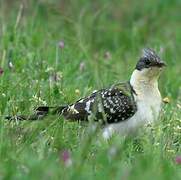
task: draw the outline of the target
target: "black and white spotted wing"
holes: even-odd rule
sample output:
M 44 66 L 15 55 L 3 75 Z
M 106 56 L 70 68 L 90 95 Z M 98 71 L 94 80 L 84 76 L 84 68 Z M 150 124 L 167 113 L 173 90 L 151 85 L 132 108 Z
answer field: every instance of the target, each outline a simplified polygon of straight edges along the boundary
M 118 122 L 123 121 L 133 116 L 137 110 L 133 95 L 134 91 L 133 92 L 132 88 L 129 83 L 119 83 L 108 89 L 103 89 L 93 93 L 89 96 L 85 98 L 79 100 L 73 104 L 72 104 L 68 106 L 62 111 L 62 115 L 67 119 L 74 120 L 87 121 L 90 116 L 91 116 L 97 121 L 103 120 L 101 121 L 104 123 L 114 123 Z

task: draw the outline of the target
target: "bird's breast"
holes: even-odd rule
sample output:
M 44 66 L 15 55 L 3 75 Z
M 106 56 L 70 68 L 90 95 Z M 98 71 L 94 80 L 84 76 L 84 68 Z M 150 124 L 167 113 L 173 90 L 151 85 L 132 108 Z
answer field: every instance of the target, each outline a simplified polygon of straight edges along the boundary
M 138 108 L 137 115 L 138 121 L 142 122 L 143 123 L 149 123 L 153 122 L 153 121 L 158 119 L 159 114 L 161 106 L 161 97 L 160 93 L 158 89 L 155 90 L 148 90 L 148 91 L 140 95 L 138 94 L 137 98 L 136 96 L 137 108 Z

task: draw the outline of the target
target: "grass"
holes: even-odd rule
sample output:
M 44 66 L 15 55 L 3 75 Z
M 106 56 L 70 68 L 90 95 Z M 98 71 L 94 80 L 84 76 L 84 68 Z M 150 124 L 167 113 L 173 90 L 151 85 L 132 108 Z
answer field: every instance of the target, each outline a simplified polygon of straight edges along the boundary
M 180 4 L 179 0 L 130 1 L 124 0 L 75 1 L 71 0 L 67 1 L 20 1 L 12 2 L 0 0 L 0 66 L 4 71 L 0 78 L 0 168 L 0 179 L 117 179 L 181 179 L 181 165 L 176 163 L 175 158 L 181 155 L 181 77 L 180 47 L 181 36 L 179 8 Z M 29 114 L 36 107 L 43 104 L 54 105 L 70 103 L 96 89 L 108 86 L 119 81 L 123 81 L 129 78 L 141 51 L 145 47 L 151 47 L 161 52 L 162 57 L 169 65 L 162 75 L 159 83 L 162 96 L 170 98 L 170 103 L 163 105 L 160 121 L 150 127 L 140 130 L 137 136 L 128 138 L 115 136 L 107 143 L 101 137 L 100 132 L 95 132 L 90 125 L 86 126 L 76 123 L 67 123 L 62 117 L 50 116 L 43 121 L 29 122 L 6 122 L 3 117 L 8 114 Z M 58 46 L 59 41 L 64 41 L 64 49 Z M 66 156 L 72 163 L 67 164 Z

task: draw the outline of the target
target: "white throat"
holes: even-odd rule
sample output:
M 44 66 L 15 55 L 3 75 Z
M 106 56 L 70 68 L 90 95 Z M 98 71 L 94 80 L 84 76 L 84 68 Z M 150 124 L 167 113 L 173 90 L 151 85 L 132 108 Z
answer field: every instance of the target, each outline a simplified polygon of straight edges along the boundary
M 157 75 L 153 74 L 148 76 L 147 77 L 148 71 L 143 72 L 145 71 L 134 70 L 134 72 L 133 72 L 130 80 L 130 84 L 131 84 L 136 93 L 136 94 L 134 97 L 137 103 L 138 110 L 140 117 L 141 121 L 144 121 L 151 122 L 157 119 L 158 117 L 161 105 L 161 96 L 158 87 L 158 79 L 159 75 L 158 70 L 157 68 L 155 71 L 155 73 L 157 69 Z M 154 73 L 154 68 L 153 71 Z
M 148 92 L 149 91 L 158 91 L 158 76 L 154 76 L 150 77 L 145 75 L 145 73 L 138 70 L 134 70 L 131 76 L 130 83 L 135 91 L 137 92 L 137 95 L 141 95 L 145 94 L 145 96 Z

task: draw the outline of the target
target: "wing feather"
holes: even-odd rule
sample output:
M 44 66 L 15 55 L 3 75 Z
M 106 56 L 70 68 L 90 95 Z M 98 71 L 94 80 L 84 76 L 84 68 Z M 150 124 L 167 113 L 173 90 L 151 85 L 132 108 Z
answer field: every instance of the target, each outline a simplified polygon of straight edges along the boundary
M 89 96 L 85 98 L 83 98 L 72 104 L 68 106 L 64 109 L 62 114 L 68 119 L 74 120 L 87 121 L 89 118 L 89 116 L 94 115 L 95 119 L 95 121 L 102 120 L 104 124 L 105 123 L 116 123 L 122 121 L 123 121 L 133 116 L 137 110 L 133 95 L 134 92 L 131 87 L 129 83 L 119 83 L 115 85 L 108 89 L 103 89 L 93 93 Z M 106 122 L 105 121 L 106 118 Z

